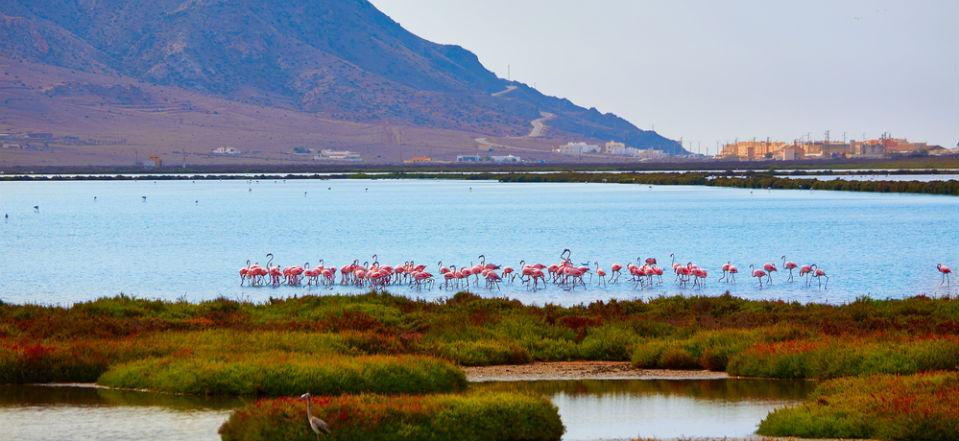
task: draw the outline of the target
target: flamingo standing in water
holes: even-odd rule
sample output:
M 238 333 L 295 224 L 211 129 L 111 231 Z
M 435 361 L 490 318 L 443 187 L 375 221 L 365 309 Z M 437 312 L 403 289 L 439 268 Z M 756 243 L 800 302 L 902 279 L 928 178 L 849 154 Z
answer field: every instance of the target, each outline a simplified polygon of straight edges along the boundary
M 595 273 L 599 279 L 597 283 L 597 286 L 606 286 L 606 273 L 599 265 L 597 260 L 596 262 L 594 262 L 596 269 Z
M 760 290 L 762 287 L 762 278 L 767 277 L 767 273 L 762 270 L 756 269 L 754 267 L 751 263 L 750 268 L 752 276 L 758 279 Z
M 723 264 L 721 268 L 722 274 L 718 281 L 723 282 L 727 276 L 728 274 L 729 268 L 731 265 L 729 261 L 726 262 L 728 263 Z
M 621 274 L 622 265 L 618 263 L 615 263 L 611 265 L 611 278 L 610 283 L 616 284 Z
M 241 281 L 240 286 L 242 287 L 244 283 L 247 279 L 251 277 L 250 273 L 251 265 L 249 258 L 246 262 L 246 266 L 242 267 L 239 271 L 240 279 Z
M 813 275 L 813 277 L 815 277 L 819 283 L 820 288 L 823 288 L 822 278 L 825 278 L 826 280 L 825 288 L 828 288 L 828 284 L 829 278 L 825 271 L 819 268 L 815 268 Z
M 783 268 L 788 269 L 789 272 L 787 282 L 794 282 L 793 274 L 793 270 L 799 266 L 795 262 L 787 261 L 785 255 L 781 256 Z
M 736 283 L 735 276 L 738 272 L 738 268 L 734 265 L 730 264 L 728 270 L 728 280 L 732 282 L 730 283 Z
M 950 283 L 950 279 L 951 269 L 947 266 L 943 265 L 942 263 L 937 264 L 937 270 L 942 274 L 942 279 L 940 285 L 941 287 L 944 283 L 948 287 Z
M 807 264 L 801 266 L 799 270 L 799 276 L 804 278 L 806 286 L 810 285 L 809 284 L 809 277 L 813 274 L 813 270 L 816 265 L 814 264 L 811 265 Z
M 771 284 L 772 280 L 771 277 L 772 273 L 777 271 L 777 267 L 773 264 L 768 262 L 763 265 L 763 267 L 767 274 L 767 284 Z

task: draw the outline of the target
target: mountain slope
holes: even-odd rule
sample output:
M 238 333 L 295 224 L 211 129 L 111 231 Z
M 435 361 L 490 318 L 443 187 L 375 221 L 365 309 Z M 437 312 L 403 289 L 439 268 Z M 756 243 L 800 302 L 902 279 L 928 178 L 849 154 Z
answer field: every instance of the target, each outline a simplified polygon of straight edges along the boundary
M 549 134 L 558 137 L 620 140 L 638 148 L 654 148 L 676 154 L 684 152 L 678 144 L 650 131 L 643 131 L 617 116 L 579 107 L 566 100 L 546 96 L 523 84 L 506 82 L 483 67 L 475 55 L 459 46 L 435 44 L 413 35 L 364 0 L 291 0 L 287 1 L 171 0 L 139 1 L 111 0 L 5 0 L 0 6 L 4 26 L 0 33 L 0 55 L 82 71 L 130 77 L 158 85 L 173 86 L 253 104 L 319 113 L 328 117 L 359 122 L 400 124 L 465 131 L 496 136 L 524 136 L 530 131 L 530 122 L 546 111 L 556 116 L 549 121 Z M 517 88 L 508 94 L 493 95 L 511 85 Z

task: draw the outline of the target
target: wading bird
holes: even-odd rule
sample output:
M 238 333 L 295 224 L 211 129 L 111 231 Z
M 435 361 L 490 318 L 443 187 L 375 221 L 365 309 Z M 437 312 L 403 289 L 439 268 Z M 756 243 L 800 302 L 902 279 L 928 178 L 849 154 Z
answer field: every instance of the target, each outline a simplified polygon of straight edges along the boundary
M 767 275 L 763 270 L 755 269 L 753 265 L 751 263 L 750 268 L 752 276 L 758 279 L 760 290 L 762 287 L 762 281 L 763 277 L 766 277 Z
M 947 266 L 946 266 L 941 263 L 937 264 L 937 269 L 942 275 L 942 279 L 940 285 L 941 287 L 944 283 L 948 287 L 950 283 L 950 279 L 951 269 Z
M 772 281 L 771 276 L 772 278 L 772 273 L 777 271 L 777 267 L 773 264 L 768 262 L 763 265 L 764 270 L 767 272 L 767 284 L 771 284 Z
M 783 268 L 788 269 L 789 272 L 787 281 L 790 282 L 794 281 L 793 274 L 793 270 L 799 266 L 795 262 L 787 261 L 785 255 L 781 256 Z
M 825 271 L 817 267 L 814 271 L 813 275 L 818 281 L 821 288 L 828 288 L 828 284 L 829 278 Z M 822 277 L 827 280 L 824 286 L 822 282 Z
M 307 417 L 310 427 L 315 434 L 318 441 L 321 433 L 327 435 L 332 434 L 329 426 L 326 422 L 312 414 L 312 397 L 310 393 L 306 393 L 300 396 L 300 399 L 307 401 Z

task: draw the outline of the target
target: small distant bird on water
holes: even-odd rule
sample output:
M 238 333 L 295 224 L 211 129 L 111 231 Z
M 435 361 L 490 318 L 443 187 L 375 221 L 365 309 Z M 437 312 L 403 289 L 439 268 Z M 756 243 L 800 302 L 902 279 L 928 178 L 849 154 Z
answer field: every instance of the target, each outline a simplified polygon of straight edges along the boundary
M 332 434 L 328 424 L 320 418 L 313 416 L 312 412 L 311 393 L 306 393 L 300 396 L 300 399 L 306 400 L 307 404 L 307 418 L 310 426 L 316 435 L 318 441 L 321 433 L 327 435 Z
M 145 195 L 143 196 L 142 197 L 142 201 L 145 202 L 147 198 Z
M 94 196 L 93 199 L 95 201 L 97 201 L 97 196 Z
M 40 206 L 37 205 L 33 206 L 33 207 L 36 213 L 37 212 L 38 214 L 39 210 L 39 207 Z

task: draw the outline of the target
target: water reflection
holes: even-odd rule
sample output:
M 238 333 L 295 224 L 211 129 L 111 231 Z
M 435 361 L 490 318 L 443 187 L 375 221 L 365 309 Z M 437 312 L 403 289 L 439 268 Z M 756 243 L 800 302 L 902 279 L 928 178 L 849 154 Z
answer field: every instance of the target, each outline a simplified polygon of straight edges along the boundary
M 186 440 L 219 440 L 217 430 L 229 414 L 231 409 L 243 403 L 233 399 L 213 399 L 78 387 L 0 386 L 0 438 L 6 441 L 99 440 L 105 441 L 145 439 L 165 441 Z
M 565 441 L 584 440 L 629 439 L 636 437 L 674 438 L 679 437 L 713 437 L 746 436 L 752 434 L 761 420 L 773 409 L 801 401 L 814 387 L 813 382 L 727 379 L 723 380 L 545 381 L 541 382 L 477 384 L 473 387 L 481 389 L 529 391 L 546 395 L 556 404 L 566 428 Z

